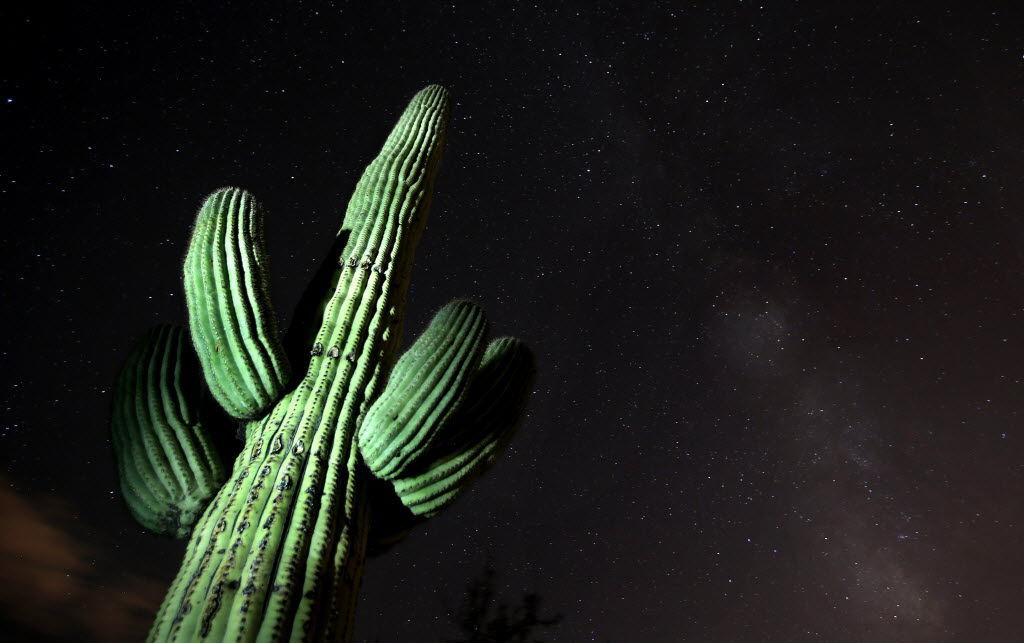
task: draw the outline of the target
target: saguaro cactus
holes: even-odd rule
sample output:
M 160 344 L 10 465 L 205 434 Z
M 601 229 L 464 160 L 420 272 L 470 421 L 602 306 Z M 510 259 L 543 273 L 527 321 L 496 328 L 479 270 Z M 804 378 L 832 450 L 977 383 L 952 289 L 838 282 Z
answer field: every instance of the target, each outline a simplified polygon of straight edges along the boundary
M 308 363 L 289 364 L 269 303 L 260 205 L 245 191 L 229 187 L 211 194 L 200 211 L 184 267 L 191 337 L 209 389 L 228 413 L 243 421 L 245 442 L 230 475 L 194 526 L 184 561 L 158 613 L 149 640 L 230 640 L 234 641 L 349 640 L 370 527 L 383 541 L 404 533 L 415 520 L 435 515 L 491 463 L 517 424 L 530 389 L 534 361 L 524 343 L 510 337 L 486 343 L 487 322 L 478 305 L 461 299 L 446 305 L 396 365 L 402 318 L 414 250 L 424 228 L 451 107 L 446 89 L 431 85 L 416 95 L 389 136 L 379 156 L 365 170 L 348 205 L 336 248 L 341 248 L 321 283 L 326 287 L 310 328 L 294 321 L 289 337 L 308 338 Z M 125 476 L 142 450 L 118 452 L 123 484 L 134 490 L 138 477 Z M 407 508 L 396 520 L 382 489 Z M 304 374 L 291 379 L 290 370 L 304 368 Z M 121 434 L 131 428 L 114 422 Z

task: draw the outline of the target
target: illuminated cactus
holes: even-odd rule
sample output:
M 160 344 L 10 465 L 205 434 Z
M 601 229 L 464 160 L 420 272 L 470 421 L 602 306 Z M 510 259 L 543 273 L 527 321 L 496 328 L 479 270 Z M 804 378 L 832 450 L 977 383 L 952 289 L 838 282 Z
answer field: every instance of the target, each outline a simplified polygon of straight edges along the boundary
M 389 136 L 379 156 L 366 168 L 352 196 L 318 297 L 305 298 L 289 331 L 287 352 L 270 309 L 260 207 L 247 192 L 229 187 L 211 194 L 200 211 L 184 267 L 191 336 L 210 390 L 228 413 L 244 421 L 245 444 L 230 475 L 194 527 L 182 566 L 157 615 L 149 640 L 315 641 L 351 639 L 356 598 L 368 545 L 378 550 L 404 535 L 416 521 L 435 515 L 490 465 L 517 425 L 532 383 L 533 358 L 524 344 L 508 337 L 486 343 L 487 322 L 478 305 L 459 299 L 445 306 L 397 364 L 404 305 L 414 251 L 425 224 L 451 106 L 446 89 L 431 85 L 416 95 Z M 300 364 L 294 343 L 306 345 Z M 303 375 L 290 380 L 290 368 L 302 371 Z

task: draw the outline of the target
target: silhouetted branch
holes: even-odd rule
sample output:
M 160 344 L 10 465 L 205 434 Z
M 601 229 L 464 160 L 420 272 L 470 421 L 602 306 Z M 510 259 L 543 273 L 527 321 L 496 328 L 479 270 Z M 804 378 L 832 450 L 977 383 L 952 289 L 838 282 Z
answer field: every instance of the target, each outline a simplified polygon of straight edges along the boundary
M 553 627 L 563 619 L 562 615 L 540 616 L 542 599 L 538 594 L 530 593 L 524 595 L 519 606 L 512 607 L 505 601 L 496 601 L 495 579 L 496 575 L 492 562 L 488 560 L 480 577 L 471 580 L 467 586 L 466 595 L 458 611 L 447 610 L 449 617 L 456 622 L 463 634 L 460 638 L 446 639 L 445 643 L 543 643 L 533 636 L 536 629 Z

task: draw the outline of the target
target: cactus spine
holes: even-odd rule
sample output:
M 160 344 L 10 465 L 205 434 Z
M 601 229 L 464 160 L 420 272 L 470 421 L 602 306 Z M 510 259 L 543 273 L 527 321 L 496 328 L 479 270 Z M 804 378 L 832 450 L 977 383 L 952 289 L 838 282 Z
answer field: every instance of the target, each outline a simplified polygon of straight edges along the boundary
M 435 515 L 487 467 L 511 434 L 525 404 L 533 371 L 532 356 L 521 342 L 506 337 L 486 345 L 487 321 L 479 306 L 464 300 L 446 305 L 396 366 L 402 318 L 414 250 L 422 233 L 443 148 L 450 107 L 447 90 L 433 85 L 415 95 L 374 161 L 365 170 L 348 205 L 338 240 L 345 243 L 328 278 L 314 327 L 293 324 L 289 336 L 312 338 L 305 374 L 287 391 L 290 369 L 269 303 L 261 208 L 248 193 L 231 187 L 213 193 L 200 211 L 184 267 L 190 331 L 209 389 L 227 411 L 244 422 L 245 443 L 229 477 L 195 525 L 184 561 L 158 613 L 149 640 L 231 640 L 236 641 L 349 640 L 370 526 L 390 542 L 402 536 L 420 518 Z M 136 461 L 119 457 L 122 476 Z M 395 501 L 379 502 L 383 488 Z M 408 509 L 394 520 L 399 501 Z

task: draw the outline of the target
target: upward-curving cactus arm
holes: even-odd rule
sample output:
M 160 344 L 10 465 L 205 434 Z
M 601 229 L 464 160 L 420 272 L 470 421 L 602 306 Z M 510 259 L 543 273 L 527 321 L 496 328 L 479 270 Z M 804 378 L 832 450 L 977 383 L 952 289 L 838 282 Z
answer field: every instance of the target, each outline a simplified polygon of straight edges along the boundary
M 166 533 L 182 538 L 188 535 L 203 508 L 224 481 L 227 473 L 202 421 L 200 407 L 199 369 L 182 328 L 178 326 L 162 325 L 149 330 L 139 339 L 122 368 L 115 384 L 111 426 L 115 458 L 123 493 L 132 514 L 143 526 L 157 533 Z
M 469 383 L 483 353 L 488 325 L 483 310 L 473 302 L 463 300 L 450 303 L 438 312 L 428 328 L 400 358 L 386 388 L 366 413 L 358 432 L 359 448 L 365 462 L 376 476 L 386 479 L 394 478 L 408 468 L 409 464 L 431 448 L 436 438 L 460 406 Z
M 262 208 L 248 192 L 237 188 L 223 188 L 209 195 L 199 213 L 185 262 L 185 288 L 191 335 L 211 392 L 229 414 L 240 419 L 251 419 L 261 415 L 280 398 L 291 374 L 279 336 L 276 316 L 270 304 Z
M 401 475 L 393 480 L 393 486 L 401 502 L 415 515 L 430 518 L 446 508 L 475 480 L 487 470 L 510 439 L 521 418 L 533 384 L 535 365 L 532 353 L 524 343 L 515 338 L 505 337 L 494 340 L 489 344 L 463 404 L 429 448 L 420 454 Z

